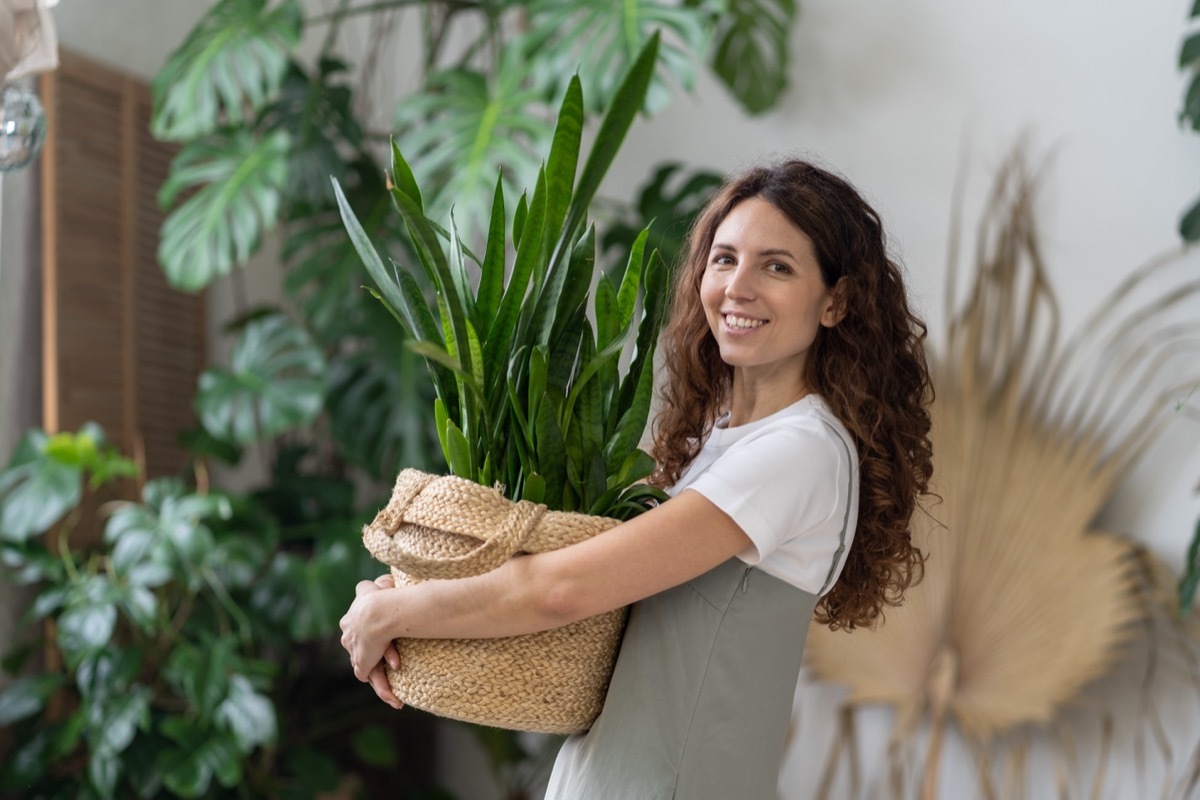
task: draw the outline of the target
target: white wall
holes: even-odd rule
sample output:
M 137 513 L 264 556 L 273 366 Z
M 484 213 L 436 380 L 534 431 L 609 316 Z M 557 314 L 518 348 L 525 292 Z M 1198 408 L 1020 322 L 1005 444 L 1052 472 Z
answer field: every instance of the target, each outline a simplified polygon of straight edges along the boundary
M 1047 263 L 1062 307 L 1065 332 L 1069 334 L 1118 282 L 1151 256 L 1177 245 L 1177 217 L 1200 190 L 1200 136 L 1183 132 L 1176 122 L 1185 84 L 1176 64 L 1190 3 L 1182 0 L 1159 3 L 1017 0 L 1007 3 L 956 3 L 945 0 L 805 0 L 794 39 L 793 88 L 778 110 L 757 119 L 746 118 L 712 79 L 701 81 L 696 97 L 679 102 L 655 120 L 635 128 L 604 189 L 614 195 L 639 184 L 655 163 L 676 159 L 724 170 L 780 154 L 809 154 L 842 171 L 877 203 L 910 275 L 911 285 L 939 340 L 945 312 L 942 296 L 953 184 L 963 161 L 968 165 L 967 224 L 973 225 L 993 170 L 1021 134 L 1028 134 L 1035 155 L 1056 154 L 1044 179 L 1039 218 Z M 1150 451 L 1101 516 L 1100 526 L 1131 534 L 1177 568 L 1200 513 L 1200 425 L 1178 414 L 1163 440 Z M 804 733 L 794 741 L 782 780 L 784 798 L 811 798 L 830 743 L 837 692 L 811 687 L 800 690 Z M 971 797 L 976 794 L 960 748 L 949 759 L 943 798 Z M 878 743 L 891 721 L 881 712 L 863 717 L 864 739 Z M 1111 769 L 1132 771 L 1132 757 L 1114 756 Z M 1192 299 L 1187 317 L 1200 320 L 1200 301 Z M 1189 699 L 1191 735 L 1200 722 Z M 1050 796 L 1048 777 L 1033 797 Z M 880 776 L 881 765 L 867 764 L 866 773 Z M 1190 267 L 1195 277 L 1200 260 L 1192 253 Z M 1190 373 L 1200 372 L 1200 359 L 1192 358 Z

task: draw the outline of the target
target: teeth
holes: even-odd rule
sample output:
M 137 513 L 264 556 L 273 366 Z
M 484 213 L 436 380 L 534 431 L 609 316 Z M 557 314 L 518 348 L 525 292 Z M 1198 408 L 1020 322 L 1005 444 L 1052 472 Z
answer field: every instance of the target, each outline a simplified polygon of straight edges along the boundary
M 747 329 L 757 328 L 765 324 L 765 321 L 746 318 L 730 315 L 725 315 L 725 320 L 727 325 L 732 328 Z

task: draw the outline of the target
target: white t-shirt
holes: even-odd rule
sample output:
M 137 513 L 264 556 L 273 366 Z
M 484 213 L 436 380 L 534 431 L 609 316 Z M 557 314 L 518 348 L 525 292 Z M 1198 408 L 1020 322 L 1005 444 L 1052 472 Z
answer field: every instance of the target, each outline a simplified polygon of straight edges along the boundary
M 726 427 L 727 415 L 718 420 L 697 457 L 668 493 L 673 496 L 686 489 L 700 493 L 734 520 L 753 543 L 737 558 L 811 594 L 823 595 L 839 576 L 852 541 L 858 514 L 859 477 L 857 453 L 849 434 L 820 396 L 810 395 L 763 419 L 732 428 Z

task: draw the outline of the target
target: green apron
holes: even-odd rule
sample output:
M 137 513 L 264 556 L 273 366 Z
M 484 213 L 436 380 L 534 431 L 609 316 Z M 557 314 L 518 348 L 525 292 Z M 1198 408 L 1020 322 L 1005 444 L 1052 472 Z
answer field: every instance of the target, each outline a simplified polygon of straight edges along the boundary
M 568 738 L 558 756 L 546 796 L 549 800 L 774 800 L 806 635 L 818 597 L 734 559 L 691 581 L 639 602 L 633 607 L 603 711 L 589 732 Z

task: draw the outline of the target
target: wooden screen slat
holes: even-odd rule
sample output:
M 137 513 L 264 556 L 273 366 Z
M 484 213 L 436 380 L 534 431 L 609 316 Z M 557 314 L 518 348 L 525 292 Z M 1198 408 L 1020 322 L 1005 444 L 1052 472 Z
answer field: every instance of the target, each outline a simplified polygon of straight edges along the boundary
M 203 297 L 171 290 L 157 262 L 158 234 L 164 215 L 157 205 L 157 193 L 167 175 L 176 148 L 155 141 L 149 132 L 151 97 L 147 84 L 63 51 L 59 69 L 42 80 L 50 131 L 43 157 L 44 281 L 44 425 L 51 431 L 72 430 L 89 420 L 97 421 L 125 454 L 142 457 L 148 478 L 178 473 L 187 457 L 176 441 L 179 430 L 195 425 L 191 402 L 205 359 L 205 315 Z

